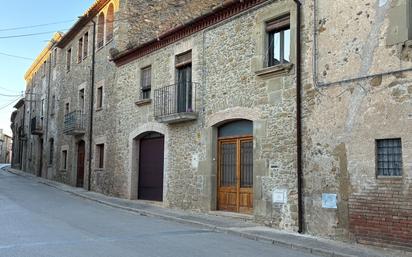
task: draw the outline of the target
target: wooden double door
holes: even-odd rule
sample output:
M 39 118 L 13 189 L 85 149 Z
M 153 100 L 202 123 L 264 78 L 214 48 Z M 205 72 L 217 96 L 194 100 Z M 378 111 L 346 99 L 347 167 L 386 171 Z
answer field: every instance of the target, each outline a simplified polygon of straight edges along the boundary
M 253 137 L 238 137 L 240 138 L 218 139 L 218 154 L 219 158 L 218 163 L 218 210 L 245 213 L 249 214 L 253 213 Z

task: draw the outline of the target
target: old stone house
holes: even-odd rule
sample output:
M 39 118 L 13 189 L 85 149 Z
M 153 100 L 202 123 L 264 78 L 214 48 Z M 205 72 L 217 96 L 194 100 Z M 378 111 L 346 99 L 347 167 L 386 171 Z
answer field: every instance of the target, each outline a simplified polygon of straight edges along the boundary
M 50 130 L 54 145 L 54 163 L 47 177 L 73 185 L 88 188 L 86 181 L 90 177 L 90 189 L 118 197 L 162 202 L 165 207 L 195 210 L 204 212 L 217 211 L 243 213 L 266 225 L 290 231 L 297 231 L 319 236 L 409 249 L 412 241 L 411 167 L 411 68 L 412 5 L 406 0 L 388 0 L 336 1 L 332 4 L 326 0 L 297 1 L 293 0 L 195 1 L 120 1 L 97 1 L 88 11 L 56 45 L 60 65 L 55 77 L 56 116 Z M 90 58 L 93 21 L 97 23 L 95 65 Z M 89 73 L 94 66 L 94 77 Z
M 12 155 L 12 137 L 2 132 L 4 131 L 0 129 L 0 163 L 11 163 Z
M 25 132 L 25 101 L 23 97 L 13 106 L 16 110 L 12 113 L 11 118 L 11 129 L 13 133 L 12 140 L 13 140 L 12 149 L 12 158 L 11 163 L 13 168 L 23 170 L 23 165 L 25 158 L 26 160 L 25 153 L 25 148 L 27 147 L 26 143 L 27 139 Z

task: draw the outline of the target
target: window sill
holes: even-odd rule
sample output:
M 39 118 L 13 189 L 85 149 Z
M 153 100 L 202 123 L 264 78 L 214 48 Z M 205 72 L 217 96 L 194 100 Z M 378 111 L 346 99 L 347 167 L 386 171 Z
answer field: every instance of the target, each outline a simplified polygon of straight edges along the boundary
M 101 171 L 105 171 L 105 168 L 94 168 L 94 171 L 101 172 Z
M 149 104 L 152 102 L 152 99 L 148 98 L 150 99 L 140 99 L 135 102 L 135 103 L 137 106 L 141 106 Z
M 97 112 L 102 111 L 104 109 L 102 107 L 98 107 L 94 110 Z
M 269 67 L 264 68 L 256 71 L 255 72 L 256 75 L 262 77 L 273 75 L 279 75 L 288 74 L 293 67 L 293 64 L 291 63 L 287 63 L 289 64 L 281 64 Z
M 377 179 L 381 181 L 388 180 L 402 180 L 403 178 L 403 176 L 377 176 Z
M 68 171 L 63 169 L 62 169 L 58 170 L 62 173 L 66 173 Z

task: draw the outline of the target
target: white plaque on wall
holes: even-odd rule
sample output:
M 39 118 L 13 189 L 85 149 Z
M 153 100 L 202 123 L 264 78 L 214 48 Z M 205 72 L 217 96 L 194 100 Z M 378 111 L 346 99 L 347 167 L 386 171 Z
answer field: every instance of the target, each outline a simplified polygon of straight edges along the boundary
M 276 189 L 272 191 L 272 203 L 285 204 L 287 201 L 287 190 L 285 189 Z

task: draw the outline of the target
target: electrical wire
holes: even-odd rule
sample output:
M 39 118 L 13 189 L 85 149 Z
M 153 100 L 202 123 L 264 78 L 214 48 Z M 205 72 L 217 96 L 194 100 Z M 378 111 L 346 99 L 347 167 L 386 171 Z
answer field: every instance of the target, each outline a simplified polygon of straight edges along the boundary
M 14 99 L 10 102 L 5 105 L 1 106 L 0 109 L 1 110 L 2 110 L 8 107 L 13 104 L 21 98 L 21 96 L 18 97 Z
M 33 59 L 34 58 L 30 58 L 16 55 L 6 53 L 2 52 L 0 52 L 0 55 L 11 57 L 21 59 L 28 60 L 32 61 Z
M 39 24 L 33 25 L 29 25 L 25 26 L 17 27 L 8 28 L 0 29 L 0 32 L 7 31 L 21 30 L 31 28 L 42 27 L 51 25 L 62 24 L 70 22 L 74 22 L 75 20 L 72 19 L 72 20 L 59 21 L 50 23 Z
M 5 97 L 17 97 L 22 95 L 18 94 L 20 95 L 15 95 L 1 94 L 0 92 L 0 96 Z
M 55 30 L 53 31 L 43 32 L 27 34 L 12 35 L 6 36 L 0 36 L 0 39 L 4 39 L 17 38 L 33 36 L 38 35 L 42 35 L 51 33 L 55 33 L 56 32 Z M 59 30 L 62 31 L 66 31 L 69 29 L 64 29 L 66 30 Z

